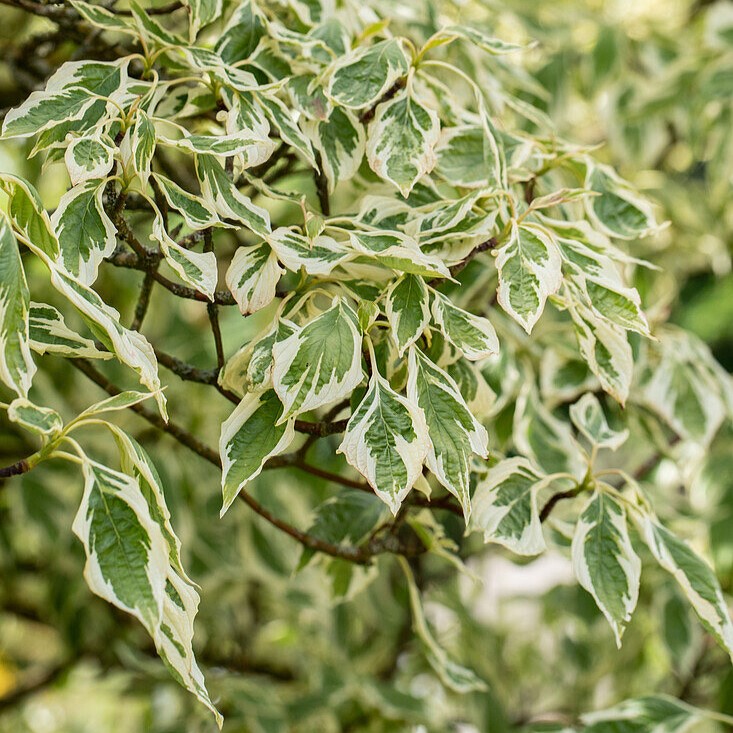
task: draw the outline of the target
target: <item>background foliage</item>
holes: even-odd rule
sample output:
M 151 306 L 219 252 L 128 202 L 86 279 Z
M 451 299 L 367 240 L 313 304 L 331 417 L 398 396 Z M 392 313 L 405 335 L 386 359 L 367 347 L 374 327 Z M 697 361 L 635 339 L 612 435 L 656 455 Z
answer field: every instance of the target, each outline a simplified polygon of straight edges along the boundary
M 601 732 L 603 723 L 579 722 L 580 716 L 641 695 L 663 693 L 716 713 L 733 713 L 733 676 L 727 654 L 704 632 L 669 576 L 653 567 L 646 551 L 639 604 L 619 651 L 594 599 L 572 579 L 568 534 L 582 504 L 559 504 L 547 539 L 552 549 L 534 560 L 523 559 L 474 535 L 464 540 L 461 516 L 421 515 L 423 526 L 466 560 L 467 574 L 438 551 L 409 560 L 433 632 L 448 655 L 486 682 L 488 689 L 459 694 L 440 682 L 416 634 L 405 573 L 392 554 L 380 555 L 368 569 L 319 555 L 301 569 L 302 547 L 238 504 L 220 519 L 219 473 L 215 468 L 134 415 L 119 412 L 114 421 L 145 445 L 161 475 L 187 572 L 201 587 L 195 646 L 213 698 L 232 731 L 560 730 L 564 726 Z M 660 206 L 657 218 L 671 223 L 656 236 L 624 242 L 626 251 L 661 268 L 635 268 L 632 275 L 651 323 L 676 323 L 706 341 L 725 368 L 733 364 L 730 257 L 733 244 L 731 98 L 733 83 L 733 14 L 728 3 L 562 1 L 546 4 L 509 0 L 501 2 L 403 4 L 388 30 L 422 41 L 440 26 L 458 22 L 518 44 L 539 43 L 521 54 L 496 57 L 490 74 L 477 68 L 473 49 L 457 46 L 452 61 L 490 88 L 492 76 L 549 116 L 564 139 L 597 148 L 594 157 L 610 164 Z M 54 461 L 0 485 L 0 727 L 9 731 L 211 731 L 212 716 L 170 678 L 141 624 L 91 594 L 81 578 L 84 550 L 70 530 L 82 490 L 78 467 Z M 635 470 L 663 518 L 712 561 L 726 595 L 733 585 L 733 472 L 729 421 L 681 440 L 640 411 L 630 442 L 608 464 Z M 16 106 L 64 61 L 100 54 L 99 36 L 78 34 L 72 24 L 25 10 L 1 8 L 4 55 L 0 108 Z M 144 333 L 159 350 L 205 370 L 218 361 L 206 306 L 194 300 L 178 300 L 154 288 Z M 307 529 L 315 508 L 338 495 L 362 516 L 381 508 L 300 469 L 265 471 L 247 490 L 274 514 Z M 166 376 L 166 396 L 186 430 L 213 445 L 231 406 L 211 396 L 211 386 Z M 34 402 L 54 406 L 68 420 L 104 394 L 64 360 L 47 358 L 34 379 Z M 65 169 L 28 156 L 32 143 L 1 142 L 0 169 L 32 180 L 51 209 L 67 188 Z M 530 340 L 513 333 L 512 352 L 550 373 L 546 354 L 570 349 L 580 385 L 587 378 L 570 341 L 554 337 L 551 323 Z M 134 318 L 141 274 L 104 266 L 94 287 L 130 321 Z M 224 353 L 229 356 L 267 325 L 260 313 L 243 319 L 235 307 L 218 310 Z M 504 373 L 496 391 L 508 406 L 491 417 L 491 449 L 508 444 L 519 386 Z M 316 211 L 320 185 L 309 169 L 283 161 L 277 184 L 284 190 L 306 194 Z M 34 451 L 35 440 L 1 415 L 3 466 Z M 333 455 L 341 437 L 326 437 L 311 447 L 310 462 L 324 471 L 345 472 L 344 458 Z M 89 428 L 82 439 L 89 454 L 115 462 L 109 435 Z M 545 383 L 542 398 L 564 416 L 582 388 L 567 399 Z M 122 366 L 102 365 L 112 382 L 132 383 Z M 677 731 L 691 721 L 684 710 L 664 728 Z M 722 730 L 725 724 L 701 717 L 697 730 Z M 333 196 L 332 207 L 348 206 L 349 190 Z M 648 467 L 642 445 L 661 447 Z M 640 720 L 619 730 L 650 730 L 651 723 Z M 31 263 L 28 277 L 43 280 L 41 263 Z M 689 347 L 673 341 L 667 360 Z M 324 537 L 357 541 L 326 527 Z M 213 42 L 221 34 L 221 23 L 203 35 Z M 374 10 L 392 17 L 395 8 L 374 3 Z M 696 346 L 692 360 L 703 364 L 705 348 Z M 298 223 L 297 215 L 285 208 L 277 214 Z M 632 341 L 637 357 L 646 348 L 641 339 Z M 622 419 L 608 401 L 612 421 Z M 375 181 L 365 166 L 358 174 Z

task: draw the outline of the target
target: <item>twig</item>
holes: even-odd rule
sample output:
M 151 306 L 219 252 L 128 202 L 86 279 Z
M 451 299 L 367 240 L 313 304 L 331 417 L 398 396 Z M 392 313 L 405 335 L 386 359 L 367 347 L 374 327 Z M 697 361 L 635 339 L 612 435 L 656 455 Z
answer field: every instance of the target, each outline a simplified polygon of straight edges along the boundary
M 32 467 L 26 459 L 22 459 L 13 464 L 0 468 L 0 479 L 8 478 L 9 477 L 26 473 L 31 470 Z

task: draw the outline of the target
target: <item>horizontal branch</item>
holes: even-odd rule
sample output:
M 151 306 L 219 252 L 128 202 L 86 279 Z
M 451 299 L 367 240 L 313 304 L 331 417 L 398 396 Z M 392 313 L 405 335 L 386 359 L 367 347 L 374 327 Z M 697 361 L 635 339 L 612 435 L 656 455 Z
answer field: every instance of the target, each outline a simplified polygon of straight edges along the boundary
M 11 465 L 0 468 L 0 479 L 2 479 L 26 473 L 33 467 L 26 459 L 22 459 Z

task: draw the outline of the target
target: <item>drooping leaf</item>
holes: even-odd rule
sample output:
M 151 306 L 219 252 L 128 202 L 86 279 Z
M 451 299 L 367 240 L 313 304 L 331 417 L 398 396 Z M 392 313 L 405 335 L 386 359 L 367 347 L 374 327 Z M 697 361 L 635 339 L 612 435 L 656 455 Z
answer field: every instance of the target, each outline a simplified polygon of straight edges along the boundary
M 143 110 L 139 109 L 136 115 L 136 119 L 131 131 L 131 137 L 132 159 L 135 171 L 142 185 L 146 185 L 150 174 L 152 159 L 154 155 L 156 146 L 156 130 L 150 118 Z
M 573 568 L 578 581 L 594 598 L 598 606 L 610 624 L 620 648 L 623 630 L 630 620 L 638 599 L 641 562 L 631 544 L 627 526 L 626 511 L 623 505 L 599 487 L 582 511 L 573 537 L 572 548 Z
M 165 176 L 156 173 L 153 177 L 158 184 L 169 206 L 179 212 L 190 229 L 198 230 L 217 225 L 219 220 L 212 206 L 203 198 L 189 193 Z
M 447 340 L 460 350 L 466 358 L 473 362 L 498 353 L 499 349 L 499 342 L 494 328 L 488 319 L 470 313 L 458 307 L 447 297 L 435 290 L 433 299 L 432 310 L 434 320 Z
M 17 243 L 9 224 L 4 216 L 0 215 L 0 378 L 5 385 L 22 397 L 26 397 L 36 370 L 31 353 L 29 325 L 30 296 Z
M 437 161 L 434 149 L 440 136 L 440 124 L 437 114 L 410 94 L 405 93 L 379 106 L 374 121 L 369 125 L 366 152 L 370 167 L 379 177 L 393 183 L 406 198 L 419 179 L 432 170 Z
M 422 334 L 427 326 L 430 319 L 429 296 L 427 286 L 422 278 L 409 274 L 402 277 L 390 286 L 387 292 L 385 308 L 391 328 L 391 333 L 398 350 L 398 354 L 402 356 L 408 347 L 416 341 Z
M 37 353 L 41 354 L 52 353 L 68 358 L 113 359 L 113 353 L 99 350 L 93 341 L 78 334 L 68 327 L 62 314 L 53 306 L 43 303 L 36 303 L 31 301 L 29 315 L 29 332 L 31 348 Z
M 427 454 L 429 443 L 423 412 L 403 396 L 396 393 L 374 366 L 367 392 L 349 420 L 343 440 L 337 451 L 344 454 L 348 462 L 361 473 L 394 514 L 398 511 L 403 500 L 421 474 L 423 462 Z
M 266 35 L 265 20 L 254 3 L 250 0 L 246 0 L 237 6 L 224 31 L 219 37 L 215 49 L 226 63 L 234 63 L 249 58 L 255 50 L 261 38 Z
M 335 299 L 331 308 L 312 320 L 283 341 L 275 343 L 273 347 L 273 369 L 272 373 L 274 388 L 285 408 L 281 421 L 305 411 L 329 405 L 347 396 L 362 381 L 361 352 L 361 337 L 359 332 L 357 315 L 344 300 Z
M 488 436 L 485 429 L 470 412 L 453 380 L 414 345 L 409 350 L 407 395 L 409 400 L 421 408 L 425 415 L 431 445 L 427 455 L 426 464 L 443 486 L 460 500 L 467 521 L 471 513 L 469 477 L 471 456 L 475 454 L 482 458 L 488 457 Z
M 246 394 L 227 420 L 222 424 L 219 445 L 220 454 L 222 462 L 222 484 L 223 498 L 222 515 L 234 501 L 242 489 L 259 474 L 268 459 L 287 450 L 294 437 L 294 418 L 290 418 L 283 422 L 279 422 L 283 414 L 283 406 L 273 390 Z
M 7 413 L 9 420 L 38 435 L 47 437 L 57 435 L 63 428 L 63 421 L 60 415 L 53 409 L 36 405 L 25 398 L 19 397 L 12 401 L 8 407 Z
M 577 402 L 570 407 L 570 418 L 574 424 L 590 443 L 599 447 L 615 450 L 625 442 L 629 434 L 629 430 L 616 431 L 610 428 L 598 398 L 591 393 L 587 393 Z
M 484 542 L 496 542 L 521 555 L 537 555 L 546 548 L 541 526 L 537 502 L 537 494 L 544 486 L 542 474 L 526 459 L 518 457 L 504 460 L 491 467 L 486 476 L 478 484 L 472 498 L 472 527 L 484 533 Z
M 105 212 L 102 199 L 105 183 L 104 179 L 86 180 L 68 191 L 61 199 L 57 208 L 50 219 L 58 238 L 63 266 L 69 273 L 85 285 L 92 285 L 97 278 L 98 269 L 101 262 L 113 252 L 116 245 L 116 228 Z
M 245 315 L 255 312 L 266 306 L 274 299 L 277 285 L 284 270 L 279 265 L 276 255 L 266 242 L 255 246 L 242 246 L 236 250 L 226 274 L 225 278 L 227 286 L 237 302 L 241 313 Z

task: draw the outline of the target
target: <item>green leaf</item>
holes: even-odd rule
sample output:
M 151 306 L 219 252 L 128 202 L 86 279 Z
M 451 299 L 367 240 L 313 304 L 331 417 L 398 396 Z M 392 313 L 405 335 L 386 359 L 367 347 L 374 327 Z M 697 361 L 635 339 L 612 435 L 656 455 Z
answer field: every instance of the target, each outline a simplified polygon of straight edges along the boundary
M 387 381 L 377 371 L 373 363 L 372 374 L 367 392 L 349 420 L 343 440 L 336 452 L 345 454 L 346 460 L 364 476 L 377 494 L 396 515 L 405 497 L 422 473 L 422 466 L 429 447 L 427 428 L 422 411 L 404 397 L 394 392 Z
M 404 557 L 397 556 L 407 580 L 413 623 L 413 630 L 422 643 L 427 660 L 434 671 L 445 686 L 457 693 L 464 694 L 475 691 L 485 691 L 488 687 L 473 671 L 453 661 L 438 643 L 429 628 L 421 602 L 418 588 L 411 570 Z
M 112 147 L 104 142 L 96 135 L 76 137 L 68 146 L 64 158 L 72 186 L 76 186 L 88 180 L 105 178 L 110 171 L 114 162 L 114 152 Z
M 626 509 L 616 499 L 599 488 L 594 493 L 580 515 L 572 541 L 572 556 L 574 572 L 580 584 L 591 594 L 613 630 L 619 648 L 625 626 L 630 620 L 638 599 L 641 562 L 631 544 L 627 526 Z
M 260 95 L 259 101 L 273 125 L 276 127 L 283 141 L 296 150 L 315 168 L 315 160 L 310 142 L 300 129 L 294 119 L 290 110 L 281 100 L 274 96 Z
M 331 308 L 315 318 L 283 341 L 275 343 L 273 347 L 273 369 L 272 374 L 274 387 L 285 408 L 281 422 L 294 415 L 331 404 L 349 395 L 361 382 L 363 378 L 361 363 L 361 340 L 356 313 L 344 300 L 335 299 Z
M 400 278 L 389 287 L 386 298 L 385 307 L 387 317 L 390 323 L 392 337 L 397 347 L 399 356 L 403 355 L 407 348 L 421 336 L 427 326 L 430 319 L 429 298 L 427 286 L 422 278 L 407 274 Z
M 627 239 L 645 236 L 658 228 L 653 212 L 649 204 L 639 196 L 607 166 L 589 166 L 585 187 L 602 195 L 585 198 L 586 210 L 590 219 L 602 230 L 610 236 Z
M 651 517 L 645 515 L 637 518 L 640 533 L 658 563 L 675 578 L 704 626 L 733 660 L 733 624 L 719 583 L 712 568 L 689 545 Z
M 255 50 L 259 42 L 266 34 L 265 19 L 254 3 L 249 0 L 245 0 L 237 6 L 222 34 L 220 35 L 215 48 L 225 63 L 232 64 L 249 58 Z
M 92 405 L 84 410 L 76 417 L 71 421 L 67 427 L 74 428 L 84 421 L 91 418 L 95 418 L 107 412 L 116 412 L 125 410 L 154 396 L 152 393 L 140 392 L 132 390 L 127 390 L 106 398 Z
M 225 170 L 212 155 L 197 155 L 196 160 L 196 170 L 201 185 L 204 201 L 224 219 L 229 219 L 243 223 L 257 235 L 265 239 L 271 231 L 269 212 L 256 205 L 236 188 L 229 179 Z
M 433 298 L 432 311 L 434 320 L 447 340 L 462 352 L 464 357 L 472 361 L 477 361 L 499 352 L 499 342 L 494 328 L 488 319 L 470 313 L 454 305 L 450 299 L 437 291 L 433 291 Z
M 424 106 L 408 92 L 378 106 L 375 120 L 369 125 L 366 154 L 371 168 L 379 177 L 392 183 L 399 189 L 403 196 L 407 197 L 417 181 L 425 174 L 432 170 L 437 160 L 434 151 L 440 135 L 440 124 L 438 116 L 431 108 Z
M 399 231 L 354 231 L 350 233 L 350 240 L 354 249 L 371 259 L 376 260 L 388 267 L 399 272 L 430 277 L 450 277 L 450 272 L 441 258 L 422 252 L 416 240 L 400 232 Z
M 0 215 L 0 335 L 0 380 L 21 397 L 27 397 L 36 368 L 31 355 L 29 325 L 30 296 L 17 243 L 9 224 L 4 216 Z
M 485 429 L 470 412 L 454 380 L 413 345 L 409 350 L 407 395 L 409 400 L 420 407 L 425 415 L 431 444 L 426 461 L 427 466 L 445 488 L 460 500 L 467 522 L 471 513 L 470 486 L 469 479 L 471 455 L 475 454 L 482 458 L 488 457 L 488 436 Z
M 86 285 L 90 285 L 96 280 L 100 263 L 114 251 L 116 244 L 116 228 L 105 212 L 102 200 L 106 180 L 87 180 L 64 194 L 52 216 L 51 221 L 58 238 L 63 266 L 71 275 Z
M 199 253 L 183 247 L 170 237 L 166 231 L 162 215 L 156 210 L 152 225 L 152 237 L 160 244 L 161 250 L 166 260 L 173 270 L 187 283 L 213 301 L 218 278 L 218 270 L 215 252 L 207 252 Z
M 371 47 L 358 49 L 341 58 L 335 66 L 326 92 L 339 105 L 356 109 L 365 107 L 375 102 L 401 77 L 408 73 L 409 63 L 399 40 L 393 39 L 377 43 Z
M 154 18 L 148 15 L 146 11 L 135 0 L 131 0 L 130 4 L 133 20 L 141 37 L 157 44 L 163 47 L 171 46 L 175 47 L 184 45 L 183 39 L 167 30 Z
M 242 162 L 245 169 L 260 165 L 269 159 L 275 148 L 274 142 L 268 138 L 263 140 L 250 135 L 248 130 L 244 130 L 228 135 L 189 135 L 176 139 L 172 139 L 160 137 L 158 142 L 189 152 L 205 155 L 209 154 L 222 157 L 238 156 Z
M 513 227 L 509 241 L 499 249 L 496 264 L 499 275 L 498 300 L 503 309 L 529 333 L 541 316 L 548 296 L 556 292 L 562 283 L 561 259 L 558 249 L 548 230 L 533 224 L 523 224 Z
M 13 226 L 25 242 L 34 245 L 50 258 L 55 259 L 59 256 L 59 244 L 47 213 L 35 188 L 23 179 L 8 173 L 0 173 L 0 187 L 10 198 L 7 212 Z
M 682 701 L 661 695 L 653 695 L 627 700 L 611 708 L 582 716 L 584 726 L 583 733 L 686 733 L 694 725 L 706 717 L 706 711 L 695 708 Z
M 19 397 L 12 401 L 8 407 L 8 416 L 9 420 L 38 435 L 46 437 L 60 433 L 63 428 L 63 421 L 59 413 L 50 408 L 37 406 L 25 398 Z
M 501 55 L 518 51 L 528 47 L 525 46 L 506 42 L 502 40 L 488 35 L 475 27 L 463 25 L 451 25 L 440 31 L 441 35 L 453 36 L 467 40 L 474 44 L 481 49 L 492 55 Z
M 611 282 L 598 278 L 584 277 L 584 289 L 593 308 L 598 314 L 615 324 L 627 330 L 633 330 L 645 336 L 650 336 L 649 327 L 645 316 L 641 310 L 639 293 L 635 289 L 622 287 Z
M 626 441 L 629 435 L 629 430 L 625 429 L 621 431 L 612 430 L 609 426 L 598 398 L 593 393 L 587 393 L 577 402 L 571 406 L 569 412 L 572 422 L 590 443 L 601 448 L 616 450 Z
M 256 312 L 269 304 L 275 297 L 277 285 L 284 271 L 279 265 L 276 255 L 266 242 L 255 246 L 241 246 L 236 250 L 226 274 L 225 278 L 227 286 L 237 302 L 241 313 L 245 315 Z
M 31 301 L 29 315 L 29 332 L 31 349 L 42 355 L 47 353 L 59 355 L 68 358 L 112 359 L 114 354 L 106 351 L 100 351 L 92 340 L 79 335 L 68 327 L 62 314 L 53 306 L 42 303 L 36 303 Z
M 250 393 L 245 396 L 226 421 L 222 424 L 219 445 L 222 464 L 222 481 L 223 503 L 221 514 L 223 515 L 244 487 L 260 474 L 266 461 L 273 456 L 283 453 L 292 442 L 295 435 L 294 428 L 294 417 L 282 421 L 284 407 L 272 389 L 262 393 Z
M 329 275 L 336 266 L 346 261 L 350 256 L 349 251 L 331 237 L 326 235 L 317 236 L 311 241 L 298 232 L 285 227 L 280 227 L 267 237 L 267 241 L 286 268 L 297 273 L 301 267 L 310 275 Z
M 525 458 L 517 457 L 504 460 L 490 468 L 486 476 L 478 484 L 472 498 L 473 509 L 471 527 L 484 533 L 484 542 L 496 542 L 521 555 L 537 555 L 546 549 L 537 503 L 537 495 L 546 484 L 541 474 Z
M 359 168 L 365 152 L 366 138 L 364 129 L 354 114 L 346 109 L 334 107 L 327 120 L 316 120 L 304 122 L 304 129 L 320 154 L 323 171 L 328 181 L 329 192 L 333 192 L 338 182 L 352 178 Z
M 187 225 L 194 230 L 199 230 L 214 226 L 221 225 L 214 209 L 204 198 L 189 193 L 179 186 L 175 182 L 160 174 L 154 173 L 153 177 L 160 187 L 169 206 L 179 212 Z

